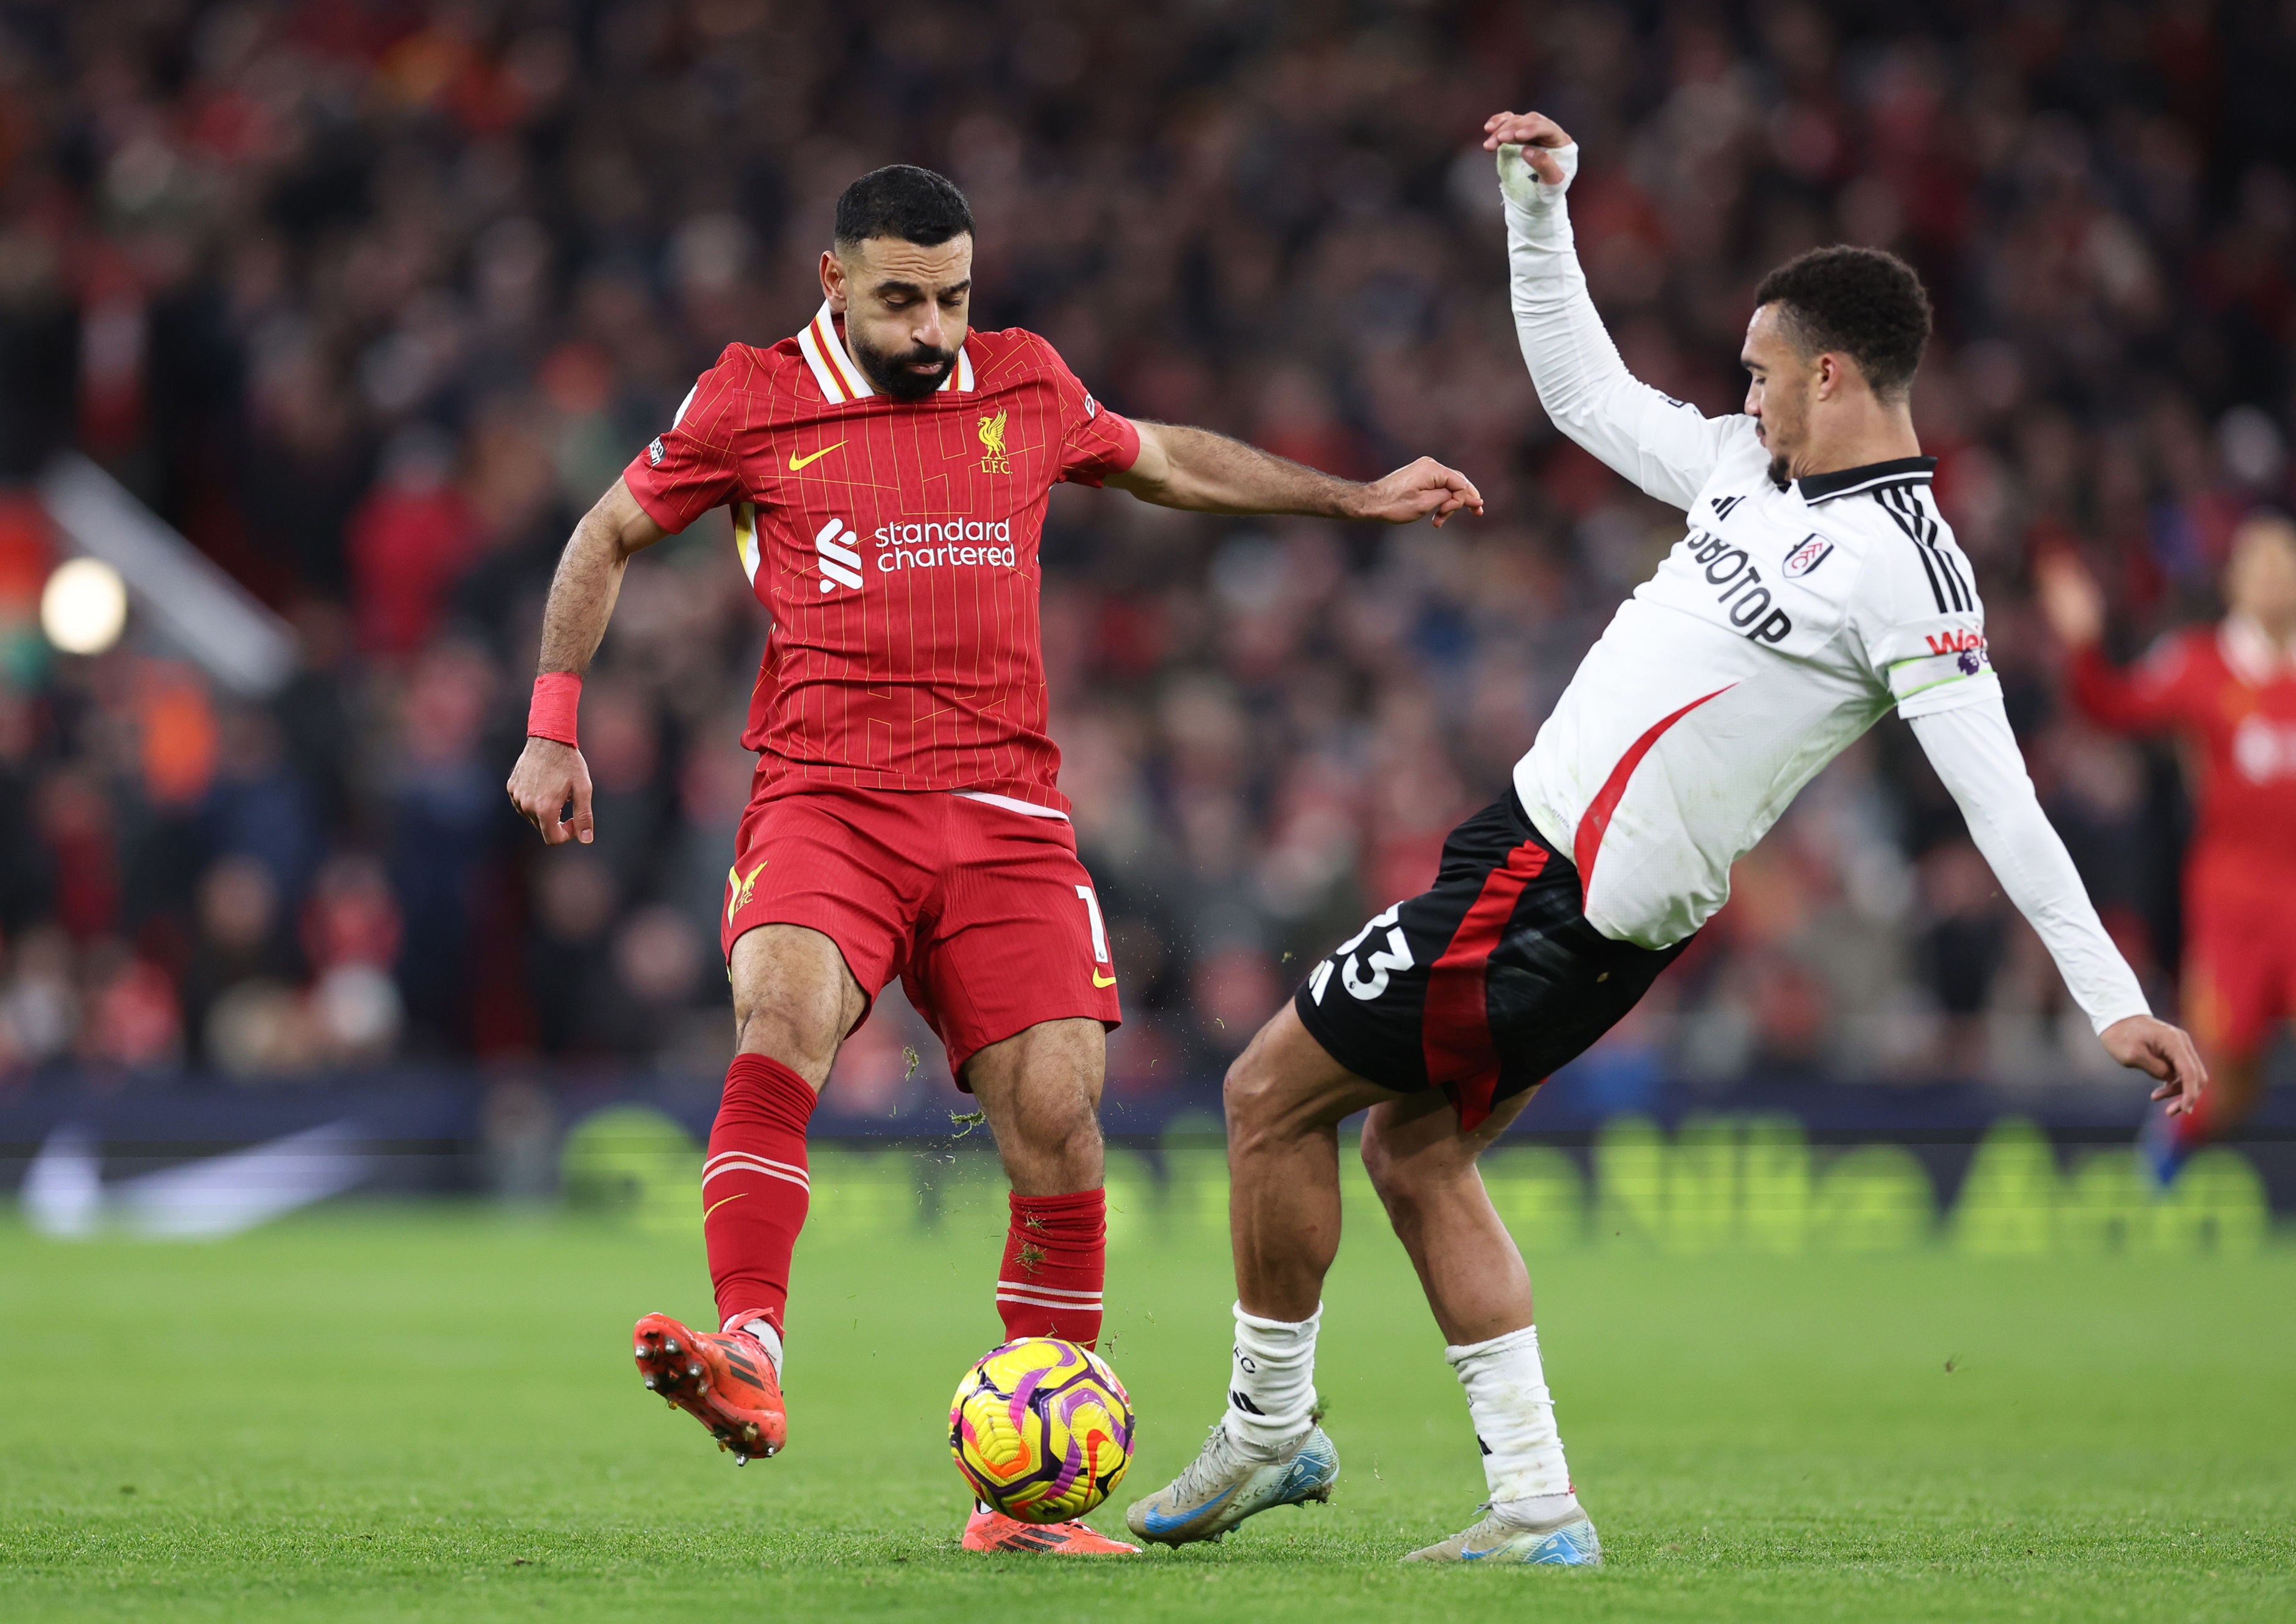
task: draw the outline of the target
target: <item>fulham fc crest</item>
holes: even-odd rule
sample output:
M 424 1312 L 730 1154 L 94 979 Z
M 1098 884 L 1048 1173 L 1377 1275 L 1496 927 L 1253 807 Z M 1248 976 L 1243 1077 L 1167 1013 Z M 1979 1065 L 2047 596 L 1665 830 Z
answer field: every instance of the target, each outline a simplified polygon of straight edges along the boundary
M 1834 549 L 1835 545 L 1815 533 L 1805 538 L 1785 559 L 1782 567 L 1783 577 L 1791 579 L 1806 577 L 1816 569 Z

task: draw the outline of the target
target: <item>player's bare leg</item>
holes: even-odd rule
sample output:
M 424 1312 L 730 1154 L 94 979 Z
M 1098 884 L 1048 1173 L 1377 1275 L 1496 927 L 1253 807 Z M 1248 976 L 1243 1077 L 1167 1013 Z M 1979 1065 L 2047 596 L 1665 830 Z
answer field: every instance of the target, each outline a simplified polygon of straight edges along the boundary
M 789 1261 L 806 1214 L 805 1126 L 839 1046 L 866 1004 L 836 944 L 818 931 L 776 923 L 749 931 L 735 942 L 730 967 L 738 1044 L 704 1170 L 704 1233 L 718 1300 L 720 1327 L 698 1332 L 665 1315 L 649 1314 L 634 1329 L 634 1354 L 647 1387 L 695 1417 L 739 1463 L 777 1453 L 786 1441 L 786 1415 L 779 1381 Z
M 1362 1147 L 1366 1167 L 1420 1276 L 1476 1417 L 1495 1493 L 1488 1516 L 1451 1540 L 1413 1554 L 1413 1559 L 1583 1564 L 1599 1562 L 1599 1542 L 1570 1490 L 1538 1357 L 1528 1272 L 1481 1184 L 1475 1160 L 1517 1116 L 1528 1095 L 1501 1102 L 1473 1133 L 1462 1133 L 1456 1111 L 1440 1093 L 1398 1095 L 1346 1070 L 1322 1048 L 1287 1004 L 1230 1070 L 1225 1092 L 1230 1151 L 1231 1224 L 1238 1283 L 1238 1337 L 1230 1411 L 1195 1464 L 1171 1486 L 1131 1508 L 1134 1530 L 1172 1540 L 1219 1537 L 1244 1517 L 1272 1505 L 1326 1497 L 1337 1458 L 1313 1417 L 1312 1366 L 1322 1283 L 1336 1253 L 1341 1227 L 1336 1127 L 1348 1114 L 1368 1106 Z M 1295 1459 L 1282 1454 L 1303 1412 L 1308 1424 Z M 1300 1493 L 1314 1476 L 1323 1494 Z
M 1012 1190 L 1011 1219 L 996 1293 L 1007 1339 L 1049 1334 L 1092 1347 L 1099 1337 L 1105 1267 L 1104 1153 L 1098 1110 L 1104 1079 L 1105 1035 L 1097 1019 L 1046 1021 L 977 1052 L 964 1066 L 964 1077 L 987 1118 Z M 976 1502 L 963 1537 L 964 1549 L 1078 1555 L 1136 1554 L 1138 1547 L 1106 1538 L 1078 1521 L 1025 1523 Z
M 1528 1327 L 1533 1321 L 1532 1285 L 1518 1248 L 1489 1200 L 1476 1164 L 1481 1153 L 1513 1123 L 1530 1097 L 1527 1093 L 1496 1103 L 1490 1116 L 1471 1133 L 1462 1132 L 1456 1110 L 1444 1095 L 1431 1092 L 1382 1101 L 1366 1114 L 1361 1142 L 1362 1159 L 1395 1230 L 1416 1269 L 1436 1322 L 1451 1345 L 1476 1344 Z
M 1528 1092 L 1500 1103 L 1475 1130 L 1464 1132 L 1451 1102 L 1429 1092 L 1383 1103 L 1368 1112 L 1360 1145 L 1366 1170 L 1419 1276 L 1454 1366 L 1466 1388 L 1494 1498 L 1484 1519 L 1451 1538 L 1411 1554 L 1410 1561 L 1486 1560 L 1577 1566 L 1600 1562 L 1600 1542 L 1570 1489 L 1538 1360 L 1530 1281 L 1519 1250 L 1490 1202 L 1476 1162 L 1529 1101 Z
M 735 1019 L 737 1051 L 774 1059 L 795 1071 L 817 1092 L 825 1081 L 838 1050 L 866 1007 L 866 1000 L 835 942 L 818 931 L 791 924 L 767 924 L 745 932 L 735 943 L 729 967 Z
M 1305 1321 L 1319 1308 L 1321 1287 L 1340 1245 L 1341 1204 L 1338 1167 L 1338 1125 L 1353 1112 L 1396 1100 L 1396 1095 L 1346 1070 L 1314 1041 L 1288 1002 L 1260 1030 L 1232 1066 L 1223 1085 L 1230 1176 L 1230 1221 L 1239 1302 L 1251 1315 L 1287 1322 Z
M 980 1103 L 996 1143 L 1002 1164 L 1015 1194 L 1042 1196 L 1098 1189 L 1104 1179 L 1104 1152 L 1098 1111 L 1104 1082 L 1105 1035 L 1097 1020 L 1074 1019 L 1042 1022 L 974 1054 L 965 1065 L 965 1081 Z
M 1247 1518 L 1277 1505 L 1328 1501 L 1339 1465 L 1336 1448 L 1318 1423 L 1312 1380 L 1321 1284 L 1336 1255 L 1341 1226 L 1336 1128 L 1347 1115 L 1395 1096 L 1341 1067 L 1308 1033 L 1288 1003 L 1264 1026 L 1229 1070 L 1224 1089 L 1230 1171 L 1230 1222 L 1239 1296 L 1229 1406 L 1197 1457 L 1175 1480 L 1131 1505 L 1127 1521 L 1134 1533 L 1170 1545 L 1219 1539 Z

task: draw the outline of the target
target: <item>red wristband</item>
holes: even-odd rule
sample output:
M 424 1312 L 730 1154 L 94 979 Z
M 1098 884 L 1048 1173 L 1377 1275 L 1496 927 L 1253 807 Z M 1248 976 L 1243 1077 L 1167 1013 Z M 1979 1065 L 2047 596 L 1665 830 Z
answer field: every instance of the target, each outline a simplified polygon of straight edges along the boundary
M 578 674 L 567 671 L 549 671 L 537 677 L 533 689 L 527 731 L 529 736 L 545 738 L 578 748 L 577 718 L 582 679 Z

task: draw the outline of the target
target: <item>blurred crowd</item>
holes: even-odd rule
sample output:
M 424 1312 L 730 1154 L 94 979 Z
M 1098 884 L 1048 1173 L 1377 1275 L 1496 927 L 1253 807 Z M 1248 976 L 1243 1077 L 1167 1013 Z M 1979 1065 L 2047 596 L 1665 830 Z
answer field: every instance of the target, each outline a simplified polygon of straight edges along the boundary
M 1837 239 L 1895 247 L 1930 280 L 1939 326 L 1915 402 L 1942 505 L 1979 570 L 1995 652 L 2038 783 L 2118 938 L 2172 1008 L 2183 794 L 2173 757 L 2103 736 L 2070 714 L 2029 585 L 2037 549 L 2078 548 L 2112 590 L 2119 652 L 2210 612 L 2226 531 L 2252 505 L 2287 503 L 2296 317 L 2296 10 L 2263 0 L 2007 0 L 1997 5 L 1189 0 L 1109 7 L 1049 0 L 0 0 L 0 1077 L 66 1060 L 117 1070 L 182 1065 L 250 1081 L 431 1058 L 712 1074 L 731 1049 L 714 923 L 750 765 L 736 735 L 765 632 L 719 513 L 634 565 L 582 709 L 600 840 L 545 853 L 500 790 L 520 742 L 541 603 L 563 537 L 726 341 L 775 342 L 810 316 L 834 195 L 878 163 L 925 162 L 965 187 L 979 218 L 977 324 L 1042 331 L 1101 398 L 1130 414 L 1202 423 L 1357 477 L 1431 452 L 1479 480 L 1489 514 L 1437 532 L 1187 518 L 1101 491 L 1057 490 L 1045 545 L 1044 627 L 1065 787 L 1108 913 L 1129 1018 L 1111 1053 L 1119 1097 L 1213 1077 L 1317 952 L 1431 877 L 1444 832 L 1496 792 L 1611 609 L 1679 535 L 1679 521 L 1557 437 L 1516 353 L 1484 116 L 1537 105 L 1583 143 L 1573 212 L 1594 291 L 1640 376 L 1714 413 L 1739 400 L 1735 352 L 1759 274 L 1798 250 Z M 1734 901 L 1595 1060 L 1681 1075 L 2062 1079 L 2092 1051 L 2035 939 L 2005 909 L 1949 803 L 1894 720 L 1833 767 L 1737 874 Z M 64 447 L 94 458 L 293 626 L 302 662 L 283 692 L 250 703 L 136 639 L 94 659 L 51 652 L 34 605 L 58 544 L 29 481 Z M 848 1103 L 898 1110 L 929 1040 L 893 996 L 848 1052 Z

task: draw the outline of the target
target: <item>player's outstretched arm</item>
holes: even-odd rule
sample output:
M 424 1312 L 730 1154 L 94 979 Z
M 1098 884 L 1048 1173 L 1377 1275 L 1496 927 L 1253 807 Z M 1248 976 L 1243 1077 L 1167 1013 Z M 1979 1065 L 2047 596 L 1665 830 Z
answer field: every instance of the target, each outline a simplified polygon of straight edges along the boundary
M 2065 848 L 2042 810 L 1999 698 L 1993 695 L 1953 709 L 1915 717 L 1910 724 L 1925 753 L 1962 811 L 1972 838 L 2008 896 L 2038 932 L 2110 1054 L 2124 1066 L 2144 1071 L 2160 1084 L 2152 1097 L 2169 1101 L 2172 1114 L 2192 1110 L 2206 1083 L 2206 1071 L 2187 1033 L 2151 1015 L 2137 980 L 2102 924 Z
M 1733 443 L 1752 443 L 1751 421 L 1739 414 L 1712 419 L 1632 377 L 1603 324 L 1577 258 L 1565 196 L 1578 167 L 1578 148 L 1567 133 L 1544 114 L 1501 112 L 1486 120 L 1484 147 L 1496 152 L 1507 227 L 1512 304 L 1521 349 L 1543 406 L 1558 430 L 1653 497 L 1685 509 Z
M 629 558 L 668 535 L 640 505 L 619 479 L 577 525 L 555 571 L 545 610 L 538 668 L 541 674 L 569 673 L 578 677 L 586 670 L 606 630 Z M 550 845 L 593 840 L 592 787 L 586 766 L 578 747 L 549 737 L 529 736 L 505 786 L 513 805 Z
M 2102 650 L 2107 612 L 2103 590 L 2078 558 L 2064 551 L 2038 556 L 2033 566 L 2037 600 L 2054 634 L 2069 655 L 2069 690 L 2077 706 L 2095 722 L 2118 732 L 2140 734 L 2167 732 L 2186 723 L 2194 711 L 2211 709 L 2218 697 L 2211 687 L 2193 682 L 2194 670 L 2186 660 L 2149 660 L 2130 671 L 2112 666 Z
M 1402 524 L 1427 516 L 1439 528 L 1462 507 L 1481 514 L 1484 502 L 1466 476 L 1425 456 L 1367 485 L 1340 479 L 1203 429 L 1139 421 L 1140 453 L 1129 469 L 1107 476 L 1105 483 L 1124 488 L 1144 501 L 1188 511 L 1231 514 L 1297 514 Z

